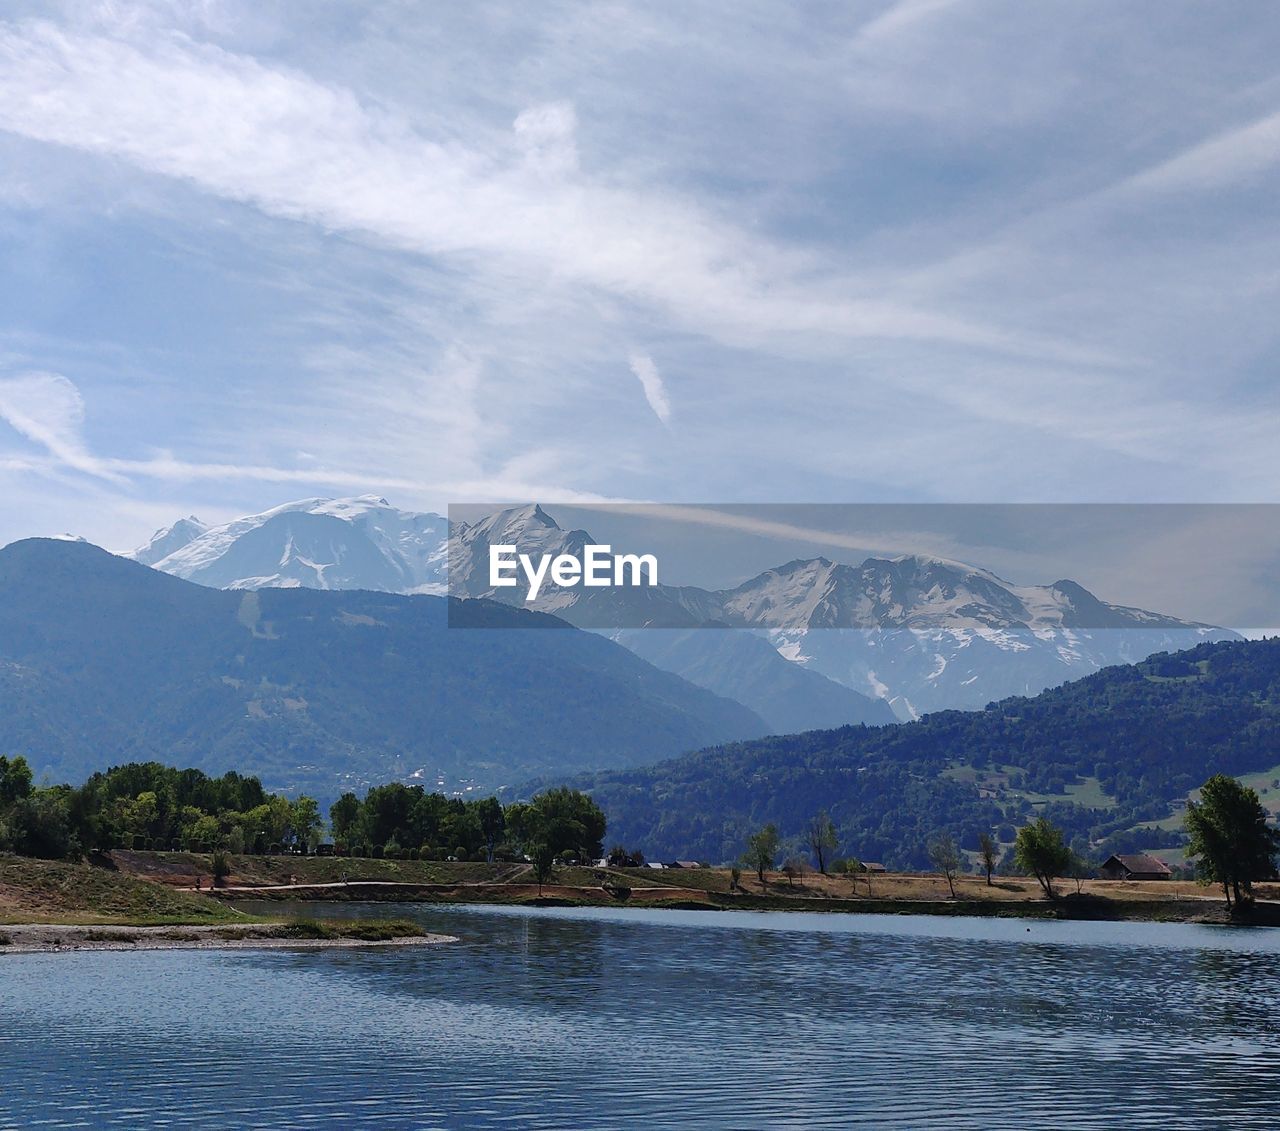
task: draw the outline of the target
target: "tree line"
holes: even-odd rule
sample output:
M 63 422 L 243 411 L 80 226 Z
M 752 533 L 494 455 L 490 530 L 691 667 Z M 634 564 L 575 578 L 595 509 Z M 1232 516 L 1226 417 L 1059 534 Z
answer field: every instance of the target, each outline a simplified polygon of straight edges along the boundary
M 176 769 L 156 762 L 130 763 L 93 774 L 83 785 L 36 786 L 26 758 L 0 756 L 0 851 L 52 859 L 79 859 L 88 853 L 118 849 L 245 853 L 312 852 L 320 841 L 325 825 L 316 799 L 304 795 L 292 800 L 266 791 L 258 778 L 231 772 L 214 778 L 197 769 Z M 587 796 L 569 788 L 547 790 L 528 801 L 502 805 L 496 798 L 460 799 L 427 792 L 421 787 L 393 783 L 370 788 L 362 799 L 348 792 L 330 807 L 329 817 L 336 853 L 375 856 L 474 859 L 515 859 L 529 856 L 538 872 L 560 858 L 593 859 L 601 855 L 606 823 L 603 811 Z
M 1216 774 L 1200 787 L 1200 800 L 1187 803 L 1187 858 L 1195 860 L 1194 872 L 1201 881 L 1221 886 L 1228 908 L 1246 905 L 1253 900 L 1252 883 L 1277 878 L 1276 856 L 1280 854 L 1280 831 L 1273 827 L 1256 791 L 1226 774 Z M 1079 893 L 1082 880 L 1091 876 L 1102 861 L 1085 840 L 1068 841 L 1064 830 L 1043 814 L 1018 829 L 1009 852 L 986 830 L 976 833 L 975 868 L 991 886 L 994 873 L 1034 876 L 1047 899 L 1058 899 L 1057 880 L 1074 879 Z M 811 857 L 793 849 L 780 866 L 789 880 L 813 866 L 820 872 L 859 873 L 866 869 L 856 857 L 838 857 L 839 833 L 827 812 L 823 809 L 808 823 L 806 841 Z M 770 822 L 748 836 L 740 862 L 754 870 L 761 885 L 767 872 L 775 869 L 785 845 L 776 824 Z M 956 877 L 965 870 L 970 857 L 950 833 L 940 832 L 929 839 L 924 850 L 931 864 L 945 879 L 954 899 Z
M 83 785 L 36 786 L 25 758 L 0 756 L 0 849 L 36 857 L 77 859 L 85 853 L 116 848 L 207 851 L 266 852 L 272 847 L 304 847 L 315 842 L 322 824 L 317 803 L 307 796 L 292 800 L 268 793 L 258 779 L 232 772 L 213 778 L 196 769 L 178 769 L 155 762 L 131 763 L 93 774 Z
M 605 814 L 589 796 L 566 787 L 545 790 L 527 802 L 519 801 L 503 805 L 495 798 L 465 799 L 427 792 L 422 787 L 393 783 L 370 788 L 363 799 L 348 791 L 330 807 L 330 819 L 337 852 L 401 856 L 407 854 L 443 859 L 514 860 L 528 855 L 537 863 L 539 855 L 592 861 L 601 857 L 606 826 Z

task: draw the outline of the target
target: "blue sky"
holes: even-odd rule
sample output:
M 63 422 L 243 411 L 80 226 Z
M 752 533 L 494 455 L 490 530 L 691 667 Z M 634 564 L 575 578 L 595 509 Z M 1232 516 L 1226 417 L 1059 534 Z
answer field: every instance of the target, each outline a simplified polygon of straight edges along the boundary
M 0 17 L 0 541 L 68 530 L 120 549 L 186 512 L 214 521 L 308 495 L 378 493 L 413 509 L 478 499 L 710 501 L 1280 501 L 1276 448 L 1280 122 L 1279 12 L 1255 4 L 751 3 L 272 4 L 263 1 L 10 3 Z

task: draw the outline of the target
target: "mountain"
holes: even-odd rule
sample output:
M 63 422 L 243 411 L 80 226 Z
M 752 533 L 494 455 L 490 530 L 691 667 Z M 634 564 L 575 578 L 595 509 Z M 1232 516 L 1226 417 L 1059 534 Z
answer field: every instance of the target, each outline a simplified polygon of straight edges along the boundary
M 155 566 L 171 555 L 187 546 L 194 540 L 208 531 L 208 527 L 193 515 L 179 520 L 171 526 L 156 531 L 146 545 L 126 556 L 144 565 Z
M 446 588 L 448 521 L 438 515 L 397 510 L 376 495 L 345 499 L 306 499 L 209 529 L 192 516 L 156 533 L 148 544 L 127 557 L 183 579 L 216 588 L 255 589 L 274 587 L 303 587 L 319 589 L 359 589 L 395 593 L 444 593 Z
M 307 788 L 328 797 L 343 788 L 400 777 L 487 789 L 537 773 L 636 764 L 719 741 L 767 733 L 767 725 L 748 709 L 659 670 L 612 642 L 545 615 L 482 601 L 453 602 L 443 597 L 271 588 L 247 592 L 206 589 L 84 544 L 30 539 L 0 549 L 0 750 L 27 755 L 38 773 L 71 780 L 112 762 L 154 759 L 220 772 L 230 767 L 260 775 L 272 788 Z
M 714 591 L 691 586 L 573 589 L 545 586 L 534 608 L 613 636 L 658 666 L 756 709 L 776 732 L 839 722 L 883 722 L 950 708 L 976 709 L 1009 695 L 1032 694 L 1108 666 L 1213 640 L 1238 638 L 1226 630 L 1106 603 L 1070 579 L 1039 586 L 1014 585 L 986 570 L 944 559 L 908 555 L 843 565 L 824 558 L 793 560 L 731 589 Z M 524 608 L 523 589 L 493 589 L 489 583 L 489 546 L 516 545 L 523 554 L 579 554 L 592 537 L 584 529 L 565 530 L 539 505 L 502 510 L 472 524 L 458 524 L 451 547 L 445 518 L 397 510 L 378 497 L 352 499 L 305 500 L 207 530 L 190 518 L 157 535 L 132 557 L 166 572 L 209 586 L 252 589 L 293 586 L 390 592 L 443 592 L 450 571 L 454 594 L 489 598 Z M 697 629 L 676 646 L 671 638 L 647 638 L 639 629 Z M 703 625 L 752 630 L 702 638 Z M 765 639 L 783 662 L 773 662 L 754 640 Z
M 447 521 L 435 515 L 398 511 L 376 497 L 333 500 L 306 500 L 210 529 L 191 517 L 155 534 L 150 543 L 129 557 L 185 579 L 220 588 L 256 589 L 295 586 L 399 592 L 442 591 L 449 557 Z M 760 734 L 855 722 L 893 722 L 893 715 L 881 704 L 788 663 L 763 641 L 739 639 L 736 632 L 704 649 L 700 640 L 689 640 L 679 647 L 642 647 L 639 638 L 622 642 L 655 665 L 725 697 L 751 703 L 767 724 Z M 563 531 L 539 505 L 496 514 L 460 530 L 452 561 L 460 592 L 488 587 L 488 545 L 518 542 L 524 552 L 580 552 L 589 538 L 585 531 Z M 600 609 L 602 622 L 611 624 L 619 609 Z M 551 596 L 538 609 L 555 614 L 558 602 Z
M 980 831 L 996 831 L 1008 847 L 1014 825 L 1041 811 L 1103 855 L 1121 843 L 1129 850 L 1179 842 L 1178 832 L 1150 825 L 1178 812 L 1188 794 L 1216 772 L 1280 777 L 1280 639 L 1207 643 L 1177 654 L 1159 654 L 1134 665 L 1116 666 L 1029 698 L 1014 697 L 973 712 L 946 711 L 894 727 L 851 727 L 757 740 L 709 749 L 652 767 L 608 772 L 572 781 L 589 791 L 610 817 L 609 840 L 641 848 L 650 858 L 736 859 L 748 834 L 772 821 L 798 850 L 808 822 L 821 808 L 829 811 L 840 833 L 841 852 L 899 867 L 926 867 L 928 838 L 943 830 L 972 850 Z
M 1156 652 L 1183 649 L 1206 640 L 1240 639 L 1233 631 L 1103 602 L 1076 583 L 1065 579 L 1043 586 L 1015 586 L 987 570 L 944 559 L 907 555 L 891 558 L 870 558 L 855 566 L 822 558 L 794 560 L 725 591 L 671 586 L 594 589 L 545 587 L 533 605 L 582 627 L 616 630 L 697 628 L 708 623 L 762 633 L 783 658 L 868 697 L 884 700 L 902 720 L 943 708 L 976 708 L 1009 695 L 1033 693 L 1113 664 L 1134 662 Z M 496 513 L 458 535 L 453 553 L 454 591 L 524 605 L 524 588 L 494 589 L 488 584 L 488 546 L 512 543 L 523 553 L 579 553 L 590 537 L 584 530 L 563 531 L 540 506 Z M 642 653 L 694 680 L 724 646 L 709 639 L 706 656 L 694 655 L 696 641 L 670 657 L 664 645 L 650 645 Z M 617 636 L 633 648 L 644 634 L 628 631 Z M 742 675 L 741 687 L 752 684 L 749 674 Z
M 861 723 L 881 725 L 897 721 L 887 702 L 862 695 L 829 679 L 814 670 L 787 661 L 762 635 L 726 628 L 720 629 L 630 629 L 611 634 L 612 638 L 659 668 L 676 673 L 695 685 L 750 705 L 774 733 L 782 734 Z

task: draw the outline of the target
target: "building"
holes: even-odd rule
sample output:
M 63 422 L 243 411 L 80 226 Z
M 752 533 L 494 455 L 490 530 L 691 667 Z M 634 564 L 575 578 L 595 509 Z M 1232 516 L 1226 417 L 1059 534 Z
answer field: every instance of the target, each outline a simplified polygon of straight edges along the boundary
M 1169 880 L 1172 875 L 1171 869 L 1161 860 L 1146 854 L 1111 855 L 1098 869 L 1099 876 L 1104 879 L 1121 880 Z

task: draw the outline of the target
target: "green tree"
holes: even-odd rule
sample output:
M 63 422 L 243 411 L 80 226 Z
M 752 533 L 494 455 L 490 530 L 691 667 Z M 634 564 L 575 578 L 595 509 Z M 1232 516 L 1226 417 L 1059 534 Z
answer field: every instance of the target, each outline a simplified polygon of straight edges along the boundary
M 525 820 L 531 819 L 533 841 L 549 844 L 553 857 L 570 848 L 579 859 L 597 859 L 602 855 L 606 823 L 605 814 L 587 794 L 565 787 L 543 791 L 534 797 L 530 804 L 531 814 Z
M 1054 878 L 1065 874 L 1070 868 L 1071 852 L 1064 840 L 1062 830 L 1053 825 L 1045 817 L 1040 817 L 1030 824 L 1019 829 L 1015 840 L 1014 857 L 1018 866 L 1035 877 L 1049 899 L 1056 899 L 1056 893 L 1053 887 Z
M 1000 853 L 998 843 L 989 832 L 981 832 L 978 837 L 979 857 L 986 874 L 987 885 L 992 887 L 992 875 L 999 863 Z
M 203 815 L 191 824 L 188 834 L 188 843 L 192 851 L 209 850 L 219 845 L 222 837 L 222 831 L 221 824 L 217 817 L 210 815 Z
M 955 898 L 954 880 L 957 872 L 963 863 L 964 855 L 950 834 L 939 834 L 928 844 L 928 854 L 931 862 L 944 876 L 948 884 L 951 897 Z
M 0 755 L 0 806 L 6 806 L 30 796 L 33 789 L 33 777 L 32 772 L 25 758 L 19 755 L 11 759 Z
M 303 794 L 290 804 L 289 830 L 295 843 L 312 851 L 318 840 L 322 822 L 317 801 Z
M 503 809 L 499 801 L 492 796 L 476 803 L 475 809 L 486 852 L 486 859 L 489 864 L 493 862 L 495 848 L 502 836 L 505 828 Z
M 808 841 L 820 873 L 824 875 L 827 873 L 827 863 L 829 856 L 838 848 L 838 837 L 834 824 L 825 808 L 811 820 L 808 827 Z
M 765 871 L 773 869 L 780 847 L 780 836 L 776 825 L 770 823 L 749 837 L 744 858 L 745 862 L 756 871 L 759 882 L 763 885 Z
M 213 852 L 211 860 L 211 869 L 214 886 L 221 887 L 230 873 L 230 864 L 226 853 L 220 850 Z
M 361 813 L 361 803 L 354 793 L 346 792 L 331 805 L 329 812 L 331 828 L 335 839 L 346 842 L 354 830 Z
M 551 878 L 556 858 L 556 852 L 548 841 L 542 839 L 532 842 L 529 846 L 529 853 L 534 874 L 538 887 L 538 895 L 542 896 L 542 885 Z
M 1230 776 L 1219 774 L 1209 779 L 1201 789 L 1201 801 L 1187 803 L 1186 826 L 1189 833 L 1188 857 L 1196 857 L 1199 874 L 1207 881 L 1221 884 L 1229 907 L 1252 897 L 1252 881 L 1275 875 L 1275 854 L 1280 850 L 1280 833 L 1267 825 L 1267 817 L 1256 792 Z

